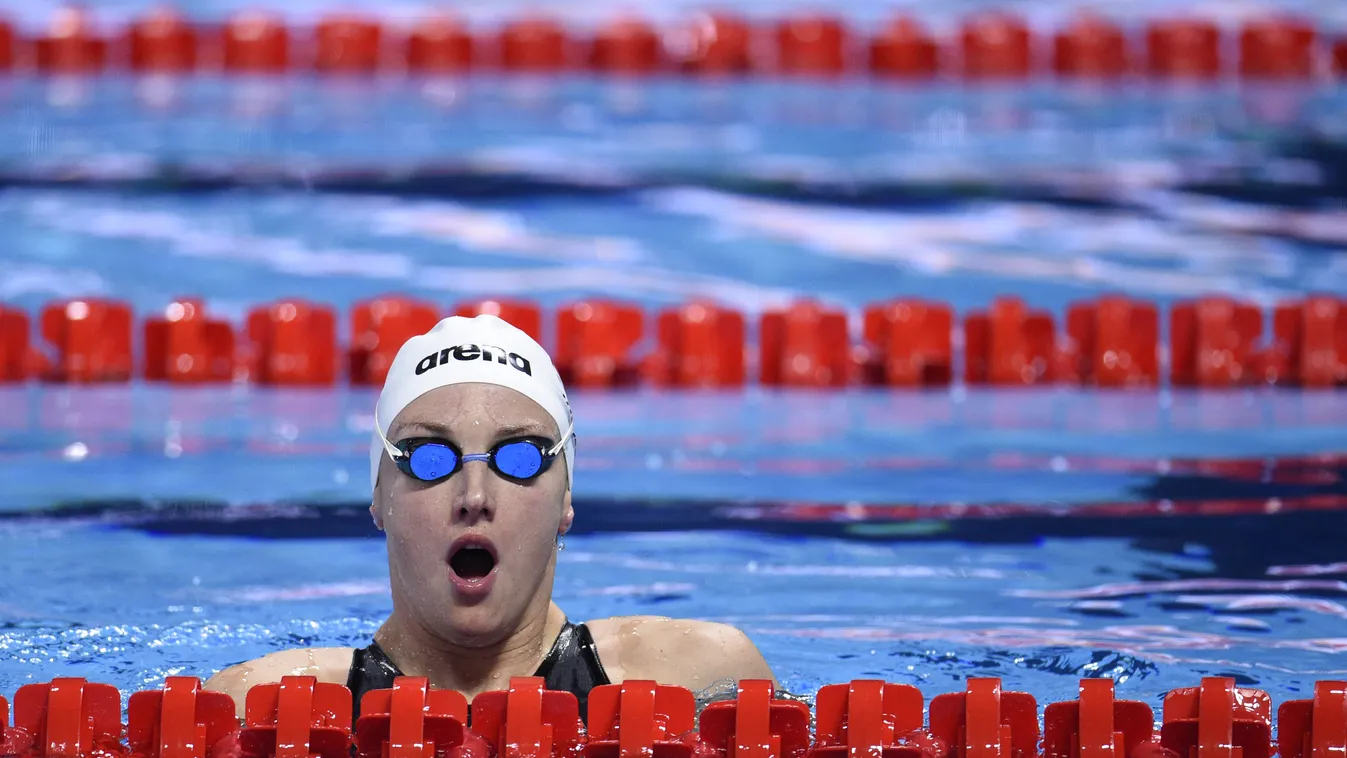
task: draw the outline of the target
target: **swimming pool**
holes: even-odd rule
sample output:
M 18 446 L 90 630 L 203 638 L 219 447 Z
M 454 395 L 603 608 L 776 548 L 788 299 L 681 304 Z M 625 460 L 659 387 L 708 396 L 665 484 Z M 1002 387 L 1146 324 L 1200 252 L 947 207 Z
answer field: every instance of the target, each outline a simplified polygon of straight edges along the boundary
M 292 294 L 346 307 L 361 298 L 396 290 L 448 303 L 485 293 L 528 297 L 547 306 L 598 293 L 656 306 L 705 293 L 750 313 L 810 292 L 850 308 L 892 295 L 919 294 L 968 309 L 1010 292 L 1058 314 L 1074 300 L 1115 289 L 1158 302 L 1222 291 L 1269 303 L 1310 290 L 1347 293 L 1342 217 L 1332 198 L 1335 143 L 1307 141 L 1305 123 L 1331 134 L 1333 92 L 1310 93 L 1308 113 L 1279 128 L 1192 120 L 1192 96 L 1139 91 L 1097 128 L 1039 133 L 1060 92 L 1007 93 L 1010 110 L 980 112 L 950 91 L 840 94 L 860 115 L 816 108 L 840 95 L 802 86 L 724 92 L 707 124 L 690 117 L 705 92 L 668 82 L 633 113 L 608 88 L 582 82 L 535 102 L 456 92 L 468 105 L 435 117 L 436 91 L 381 89 L 396 116 L 360 110 L 358 91 L 294 84 L 262 122 L 219 115 L 238 90 L 207 82 L 168 115 L 127 117 L 135 91 L 105 83 L 68 102 L 35 85 L 15 90 L 29 121 L 8 122 L 45 148 L 8 155 L 0 221 L 11 235 L 0 257 L 0 299 L 33 310 L 51 298 L 97 294 L 126 299 L 144 314 L 183 294 L 203 294 L 211 312 L 238 319 L 250 306 Z M 1105 393 L 1055 388 L 1011 392 L 962 388 L 925 392 L 578 393 L 577 522 L 560 558 L 556 598 L 574 618 L 646 612 L 732 621 L 753 636 L 788 689 L 809 694 L 823 684 L 870 676 L 918 685 L 927 696 L 960 689 L 968 675 L 993 675 L 1045 702 L 1073 699 L 1080 676 L 1114 677 L 1120 695 L 1158 705 L 1164 691 L 1219 674 L 1268 690 L 1276 702 L 1306 695 L 1312 681 L 1347 674 L 1342 655 L 1347 398 L 1340 393 L 1270 391 Z M 125 695 L 175 674 L 201 675 L 284 646 L 359 644 L 388 611 L 384 550 L 360 505 L 372 393 L 356 390 L 172 389 L 136 384 L 99 388 L 0 387 L 0 692 L 67 674 L 117 684 Z M 366 172 L 369 165 L 428 157 L 455 161 L 428 179 Z M 265 187 L 240 178 L 237 168 L 282 158 L 287 172 Z M 1052 134 L 1105 139 L 1090 153 L 1062 150 Z M 904 134 L 883 129 L 885 113 L 923 127 Z M 420 139 L 380 139 L 385 123 Z M 1235 108 L 1241 93 L 1202 95 Z M 66 162 L 87 166 L 83 177 L 61 173 Z

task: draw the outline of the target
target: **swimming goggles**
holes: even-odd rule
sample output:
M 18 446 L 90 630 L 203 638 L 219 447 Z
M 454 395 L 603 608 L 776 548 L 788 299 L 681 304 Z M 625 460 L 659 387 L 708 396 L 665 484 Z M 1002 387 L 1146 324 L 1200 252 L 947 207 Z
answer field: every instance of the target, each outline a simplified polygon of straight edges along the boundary
M 485 453 L 464 454 L 459 447 L 444 439 L 428 437 L 413 437 L 390 443 L 379 426 L 376 414 L 375 428 L 392 460 L 403 473 L 424 482 L 437 482 L 447 478 L 460 470 L 465 462 L 477 460 L 486 462 L 493 471 L 507 478 L 517 480 L 530 480 L 547 471 L 561 452 L 573 429 L 573 424 L 556 444 L 550 446 L 538 438 L 519 438 L 502 441 Z

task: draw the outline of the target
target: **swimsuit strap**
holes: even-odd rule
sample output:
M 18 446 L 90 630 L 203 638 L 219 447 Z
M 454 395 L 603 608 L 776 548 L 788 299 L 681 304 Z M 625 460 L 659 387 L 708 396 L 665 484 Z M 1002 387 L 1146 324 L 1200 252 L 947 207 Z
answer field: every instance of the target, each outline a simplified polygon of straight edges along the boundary
M 585 624 L 574 624 L 567 620 L 547 654 L 533 675 L 544 678 L 546 690 L 571 692 L 578 700 L 581 718 L 587 723 L 587 705 L 589 692 L 593 687 L 611 683 L 602 665 L 591 633 Z M 354 650 L 346 686 L 352 692 L 353 722 L 359 717 L 361 701 L 367 691 L 392 688 L 394 678 L 405 675 L 375 640 L 369 646 Z

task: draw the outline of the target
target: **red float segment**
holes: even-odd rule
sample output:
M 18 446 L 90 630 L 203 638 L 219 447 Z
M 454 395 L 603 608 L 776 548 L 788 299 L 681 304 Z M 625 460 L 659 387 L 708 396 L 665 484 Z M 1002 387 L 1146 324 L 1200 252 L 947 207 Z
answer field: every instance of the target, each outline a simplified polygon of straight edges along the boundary
M 934 746 L 929 734 L 923 733 L 923 697 L 915 686 L 889 683 L 879 680 L 854 680 L 848 684 L 835 684 L 822 687 L 818 692 L 815 705 L 817 732 L 810 758 L 845 758 L 849 756 L 866 755 L 878 758 L 933 758 L 938 752 L 930 749 Z
M 739 682 L 737 698 L 732 701 L 721 701 L 708 704 L 699 715 L 699 758 L 801 758 L 809 751 L 810 735 L 810 710 L 807 704 L 795 701 L 775 699 L 771 680 L 744 680 Z
M 549 17 L 539 16 L 530 16 L 507 23 L 500 32 L 498 39 L 500 66 L 508 71 L 536 73 L 553 73 L 569 69 L 573 65 L 572 42 L 565 28 L 557 21 Z
M 1333 47 L 1332 54 L 1332 67 L 1335 74 L 1342 75 L 1347 75 L 1347 39 L 1336 41 Z
M 1319 388 L 1347 385 L 1347 300 L 1326 296 L 1315 296 L 1302 302 L 1279 305 L 1274 311 L 1272 344 L 1266 358 L 1266 380 L 1273 383 Z
M 601 685 L 591 690 L 588 705 L 588 738 L 585 748 L 585 758 L 624 758 L 641 755 L 663 758 L 691 758 L 695 744 L 693 731 L 696 725 L 696 701 L 691 691 L 685 688 L 658 684 L 654 681 L 628 680 L 620 684 Z
M 1347 681 L 1317 681 L 1315 685 L 1313 698 L 1284 702 L 1277 711 L 1277 745 L 1280 758 L 1327 758 L 1347 752 Z
M 1265 691 L 1248 688 L 1236 688 L 1234 679 L 1226 677 L 1204 677 L 1199 687 L 1174 689 L 1164 699 L 1160 740 L 1161 746 L 1182 756 L 1245 758 L 1268 758 L 1272 754 L 1271 699 Z
M 850 345 L 847 315 L 841 310 L 830 308 L 810 299 L 795 303 L 783 311 L 765 311 L 760 318 L 759 337 L 759 383 L 768 386 L 799 387 L 842 387 L 849 383 Z
M 233 329 L 228 322 L 209 319 L 205 313 L 204 304 L 200 299 L 182 298 L 171 303 L 160 316 L 148 318 L 143 324 L 144 348 L 144 376 L 147 380 L 177 383 L 226 382 L 234 377 L 235 339 Z
M 224 758 L 237 746 L 238 726 L 235 701 L 225 693 L 201 690 L 201 681 L 195 677 L 169 676 L 162 690 L 141 691 L 131 694 L 128 705 L 127 738 L 130 753 L 137 758 Z
M 1101 387 L 1120 388 L 1158 385 L 1160 376 L 1158 361 L 1159 339 L 1159 314 L 1155 305 L 1120 296 L 1105 296 L 1093 302 L 1072 304 L 1067 311 L 1067 350 L 1070 356 L 1070 378 L 1074 381 Z
M 434 304 L 405 297 L 390 296 L 357 302 L 351 310 L 349 353 L 349 376 L 352 384 L 363 386 L 381 386 L 398 351 L 407 341 L 432 329 L 440 319 L 439 311 Z
M 32 750 L 43 756 L 87 756 L 101 753 L 109 758 L 126 755 L 127 751 L 120 741 L 122 731 L 120 693 L 113 685 L 87 682 L 84 678 L 60 677 L 47 682 L 24 685 L 16 691 L 13 704 L 14 730 L 28 734 Z
M 693 302 L 662 311 L 657 318 L 657 346 L 645 363 L 645 377 L 656 386 L 690 388 L 721 388 L 742 386 L 746 379 L 745 319 L 741 313 L 706 302 Z
M 635 18 L 621 18 L 608 23 L 601 27 L 596 34 L 590 48 L 590 65 L 599 71 L 628 74 L 648 74 L 662 69 L 666 65 L 662 39 L 655 29 L 645 22 Z
M 1084 13 L 1075 17 L 1055 36 L 1053 51 L 1053 69 L 1059 76 L 1110 78 L 1124 75 L 1130 67 L 1126 36 L 1119 26 L 1096 14 Z
M 474 697 L 471 703 L 472 730 L 484 739 L 495 756 L 516 756 L 520 758 L 573 758 L 581 753 L 585 742 L 577 697 L 569 692 L 545 690 L 545 680 L 541 677 L 511 677 L 507 690 L 482 692 Z M 591 729 L 594 700 L 590 699 Z
M 0 70 L 8 70 L 14 67 L 15 60 L 15 36 L 12 24 L 6 20 L 0 19 Z
M 315 30 L 316 51 L 314 65 L 318 71 L 326 73 L 372 73 L 378 69 L 381 57 L 384 32 L 379 23 L 373 19 L 348 15 L 334 15 L 321 19 Z
M 962 70 L 965 77 L 975 79 L 1022 78 L 1029 74 L 1032 66 L 1031 33 L 1026 23 L 1019 17 L 1007 12 L 987 12 L 974 15 L 963 24 L 960 36 L 963 61 Z
M 35 40 L 35 62 L 39 71 L 61 74 L 89 74 L 101 72 L 106 65 L 108 46 L 107 41 L 96 34 L 93 23 L 88 14 L 78 8 L 66 7 L 57 10 L 48 31 Z
M 710 14 L 703 13 L 695 16 L 684 27 L 671 34 L 669 47 L 680 68 L 689 73 L 708 75 L 718 75 L 746 73 L 754 68 L 752 49 L 753 32 L 748 23 L 739 17 L 720 13 Z
M 392 688 L 368 691 L 361 700 L 360 716 L 356 723 L 355 736 L 357 758 L 423 758 L 453 754 L 466 758 L 457 748 L 464 744 L 469 705 L 466 697 L 457 691 L 430 689 L 428 677 L 399 676 L 394 679 Z
M 1314 26 L 1304 19 L 1285 17 L 1274 17 L 1250 21 L 1241 29 L 1239 41 L 1240 71 L 1242 76 L 1253 78 L 1309 78 L 1313 73 L 1314 67 L 1313 54 L 1317 35 Z
M 1170 362 L 1171 384 L 1181 387 L 1226 387 L 1250 384 L 1258 380 L 1256 343 L 1262 335 L 1263 315 L 1258 307 L 1223 297 L 1210 297 L 1195 302 L 1189 301 L 1174 304 L 1170 314 Z
M 1101 679 L 1081 679 L 1078 700 L 1048 704 L 1044 711 L 1043 758 L 1129 758 L 1137 747 L 1152 740 L 1154 717 L 1150 707 L 1142 701 L 1115 700 L 1113 680 Z
M 947 385 L 952 381 L 953 365 L 952 333 L 953 329 L 953 314 L 948 305 L 917 300 L 899 300 L 868 306 L 864 316 L 864 334 L 868 355 L 865 361 L 864 374 L 868 383 L 907 387 Z
M 1208 79 L 1217 77 L 1221 71 L 1221 32 L 1214 23 L 1205 20 L 1180 18 L 1153 22 L 1146 32 L 1146 45 L 1149 70 L 1152 76 L 1170 78 Z
M 566 305 L 557 311 L 557 342 L 553 358 L 563 381 L 569 386 L 588 388 L 606 388 L 631 386 L 639 380 L 639 365 L 631 352 L 643 337 L 645 316 L 639 306 L 613 301 L 591 300 Z
M 455 315 L 469 317 L 480 315 L 491 315 L 496 316 L 526 333 L 537 342 L 542 343 L 542 309 L 535 303 L 505 299 L 488 299 L 484 300 L 464 302 L 457 307 Z
M 260 12 L 245 12 L 232 17 L 224 28 L 223 60 L 224 68 L 232 73 L 277 74 L 285 72 L 290 63 L 290 33 L 279 18 Z
M 9 704 L 4 696 L 0 694 L 0 755 L 28 755 L 33 748 L 32 736 L 25 731 L 10 728 L 9 715 Z
M 239 734 L 239 758 L 348 758 L 353 739 L 351 734 L 352 694 L 344 685 L 320 682 L 313 676 L 283 676 L 280 682 L 256 685 L 249 689 L 245 702 L 245 724 Z
M 22 311 L 0 306 L 0 383 L 24 381 L 32 375 L 31 354 L 31 326 L 27 315 Z
M 848 67 L 849 33 L 843 22 L 836 17 L 807 15 L 784 19 L 778 23 L 775 30 L 776 46 L 776 67 L 779 72 L 786 74 L 834 76 L 845 72 Z
M 1036 700 L 1031 694 L 1019 692 L 1002 692 L 1000 678 L 968 678 L 965 692 L 941 694 L 931 700 L 929 712 L 929 732 L 950 748 L 951 758 L 1034 758 L 1037 754 L 1039 734 Z
M 907 16 L 900 16 L 889 21 L 881 32 L 872 39 L 870 46 L 870 70 L 879 76 L 895 78 L 930 78 L 939 71 L 939 47 L 928 31 L 916 20 Z
M 989 312 L 974 311 L 967 316 L 964 323 L 965 379 L 968 384 L 1021 385 L 1045 384 L 1054 380 L 1055 354 L 1055 329 L 1051 315 L 1045 311 L 1030 310 L 1020 298 L 1002 297 L 995 300 Z
M 254 381 L 266 385 L 307 386 L 332 385 L 336 379 L 337 356 L 336 335 L 336 315 L 330 307 L 295 299 L 287 300 L 252 310 L 247 319 L 247 334 L 250 342 L 249 369 Z
M 469 70 L 473 67 L 476 45 L 474 38 L 463 23 L 455 17 L 440 15 L 423 20 L 412 29 L 407 41 L 406 56 L 409 70 L 419 73 L 456 73 Z
M 182 73 L 195 70 L 198 60 L 198 38 L 196 30 L 179 14 L 167 8 L 160 8 L 133 23 L 127 34 L 131 70 L 139 72 L 170 73 Z
M 101 299 L 78 299 L 48 305 L 41 313 L 41 336 L 55 351 L 55 360 L 46 378 L 52 381 L 76 383 L 129 381 L 132 374 L 132 314 L 129 304 Z

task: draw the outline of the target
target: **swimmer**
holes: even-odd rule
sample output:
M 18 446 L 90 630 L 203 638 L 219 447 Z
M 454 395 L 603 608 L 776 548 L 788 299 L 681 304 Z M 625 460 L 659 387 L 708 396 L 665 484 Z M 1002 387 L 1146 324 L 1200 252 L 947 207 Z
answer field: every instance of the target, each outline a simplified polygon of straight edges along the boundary
M 232 695 L 242 718 L 248 689 L 290 675 L 306 675 L 350 688 L 357 717 L 364 692 L 391 687 L 395 676 L 426 676 L 433 688 L 457 690 L 470 699 L 482 691 L 505 689 L 511 676 L 543 676 L 548 689 L 573 692 L 584 716 L 592 687 L 629 680 L 652 680 L 701 693 L 746 679 L 776 679 L 760 652 L 742 631 L 721 623 L 648 616 L 613 617 L 574 623 L 552 598 L 558 548 L 573 521 L 572 488 L 576 443 L 572 413 L 563 384 L 546 351 L 528 335 L 495 316 L 445 318 L 427 333 L 410 339 L 397 353 L 377 402 L 370 451 L 373 522 L 386 536 L 393 610 L 365 648 L 287 649 L 227 668 L 209 679 L 203 688 Z

